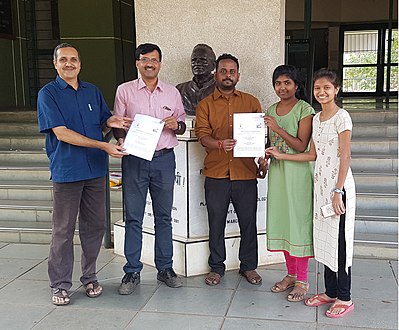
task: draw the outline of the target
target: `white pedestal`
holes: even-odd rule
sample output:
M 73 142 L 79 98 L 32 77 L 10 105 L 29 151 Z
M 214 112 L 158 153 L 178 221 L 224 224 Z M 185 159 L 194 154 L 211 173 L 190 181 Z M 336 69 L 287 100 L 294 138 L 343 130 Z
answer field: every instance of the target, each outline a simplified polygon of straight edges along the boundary
M 192 276 L 209 273 L 208 258 L 209 256 L 208 239 L 184 239 L 174 236 L 173 241 L 174 256 L 173 259 L 173 266 L 176 273 L 186 276 Z M 263 265 L 284 262 L 284 257 L 282 253 L 268 252 L 266 249 L 266 234 L 258 234 L 258 265 Z M 227 270 L 239 269 L 238 251 L 240 240 L 240 236 L 226 236 L 225 240 L 227 257 L 225 264 Z M 154 234 L 143 230 L 143 241 L 141 261 L 146 264 L 154 266 Z M 124 235 L 125 233 L 124 222 L 121 220 L 114 224 L 114 253 L 124 256 Z
M 189 276 L 207 273 L 209 269 L 207 262 L 209 254 L 208 243 L 208 228 L 207 215 L 204 192 L 204 178 L 201 174 L 203 163 L 206 153 L 203 147 L 195 140 L 181 140 L 175 149 L 176 159 L 176 179 L 174 191 L 174 204 L 172 210 L 173 227 L 174 269 L 178 274 Z M 266 214 L 267 188 L 266 179 L 258 180 L 258 204 L 257 221 L 259 266 L 272 263 L 283 262 L 284 258 L 282 253 L 271 253 L 266 250 Z M 226 250 L 227 254 L 226 269 L 235 269 L 239 267 L 238 250 L 240 237 L 239 232 L 238 221 L 233 206 L 230 205 L 226 220 Z M 154 233 L 153 226 L 154 222 L 151 199 L 148 194 L 143 224 L 143 237 L 142 262 L 154 266 Z M 124 237 L 124 221 L 118 221 L 114 226 L 114 245 L 115 253 L 123 255 Z

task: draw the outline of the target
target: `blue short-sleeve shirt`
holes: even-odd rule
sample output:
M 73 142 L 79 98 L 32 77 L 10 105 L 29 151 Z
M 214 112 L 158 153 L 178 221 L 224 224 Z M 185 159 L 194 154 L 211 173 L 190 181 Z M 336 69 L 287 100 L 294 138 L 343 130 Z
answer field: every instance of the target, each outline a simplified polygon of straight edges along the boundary
M 63 126 L 89 138 L 100 141 L 103 141 L 102 126 L 111 115 L 100 91 L 95 85 L 80 80 L 78 90 L 74 89 L 61 78 L 57 76 L 56 80 L 49 83 L 42 88 L 39 92 L 37 105 L 38 115 L 39 131 L 46 134 L 46 151 L 50 162 L 51 180 L 58 183 L 67 182 L 72 182 L 96 178 L 106 175 L 107 158 L 107 154 L 100 149 L 75 146 L 58 140 L 52 129 L 56 127 Z

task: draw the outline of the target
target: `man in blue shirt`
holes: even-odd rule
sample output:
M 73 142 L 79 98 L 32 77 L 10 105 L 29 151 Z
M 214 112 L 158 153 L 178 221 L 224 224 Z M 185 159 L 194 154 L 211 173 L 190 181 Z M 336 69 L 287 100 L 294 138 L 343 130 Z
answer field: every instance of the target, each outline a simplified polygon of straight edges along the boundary
M 107 159 L 107 154 L 119 158 L 125 155 L 123 147 L 103 142 L 103 132 L 107 132 L 111 128 L 126 128 L 130 126 L 131 118 L 112 116 L 98 88 L 92 84 L 78 80 L 81 65 L 80 56 L 76 48 L 64 42 L 55 48 L 53 62 L 58 74 L 57 78 L 43 87 L 38 93 L 38 119 L 40 132 L 46 134 L 46 150 L 50 163 L 51 179 L 53 183 L 53 219 L 52 240 L 48 262 L 48 271 L 52 293 L 52 302 L 56 305 L 67 305 L 70 301 L 68 291 L 71 287 L 74 256 L 73 251 L 73 240 L 77 216 L 79 224 L 79 233 L 82 251 L 81 263 L 82 273 L 80 280 L 84 286 L 88 297 L 98 297 L 103 291 L 97 280 L 96 271 L 96 261 L 100 250 L 105 227 L 105 202 Z

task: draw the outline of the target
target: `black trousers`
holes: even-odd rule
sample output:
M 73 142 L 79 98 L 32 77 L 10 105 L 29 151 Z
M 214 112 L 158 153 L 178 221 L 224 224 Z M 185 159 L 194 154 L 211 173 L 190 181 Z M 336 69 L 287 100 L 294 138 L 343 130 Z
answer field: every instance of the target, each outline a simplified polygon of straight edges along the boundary
M 346 252 L 345 229 L 345 224 L 346 212 L 340 216 L 339 232 L 338 241 L 338 272 L 333 272 L 329 267 L 325 266 L 324 273 L 324 278 L 326 290 L 326 295 L 332 298 L 337 298 L 343 301 L 347 301 L 351 300 L 351 267 L 348 268 L 348 274 L 345 269 L 346 259 Z M 346 207 L 346 198 L 344 194 L 343 199 L 344 204 Z
M 239 250 L 240 271 L 253 270 L 257 268 L 258 256 L 257 233 L 256 223 L 257 201 L 257 180 L 242 180 L 232 181 L 228 179 L 217 179 L 206 177 L 205 182 L 205 196 L 208 214 L 209 232 L 209 241 L 210 255 L 208 261 L 211 271 L 224 275 L 225 269 L 226 251 L 224 238 L 227 212 L 231 200 L 234 207 L 238 220 L 241 238 Z

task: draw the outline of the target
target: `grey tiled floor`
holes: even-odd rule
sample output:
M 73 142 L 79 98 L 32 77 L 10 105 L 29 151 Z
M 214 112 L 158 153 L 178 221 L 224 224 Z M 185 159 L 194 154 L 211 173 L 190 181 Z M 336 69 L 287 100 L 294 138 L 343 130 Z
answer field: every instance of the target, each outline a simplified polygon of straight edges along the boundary
M 47 274 L 47 263 L 48 245 L 0 244 L 0 329 L 160 329 L 164 330 L 207 329 L 237 330 L 270 329 L 336 330 L 341 329 L 398 329 L 398 308 L 397 261 L 384 260 L 354 259 L 352 289 L 355 311 L 342 319 L 329 319 L 324 314 L 328 306 L 310 308 L 301 303 L 291 303 L 286 300 L 287 293 L 275 294 L 270 291 L 270 287 L 285 275 L 285 267 L 281 264 L 260 267 L 259 272 L 263 278 L 263 284 L 259 286 L 252 286 L 235 271 L 227 272 L 220 285 L 211 288 L 205 284 L 202 276 L 183 279 L 184 287 L 172 290 L 156 280 L 156 270 L 146 265 L 141 274 L 141 284 L 131 296 L 121 296 L 116 293 L 121 278 L 124 259 L 113 254 L 112 250 L 102 249 L 98 261 L 98 277 L 105 290 L 101 297 L 94 299 L 87 298 L 79 282 L 80 270 L 80 246 L 75 247 L 75 265 L 71 301 L 70 306 L 58 307 L 51 305 Z M 323 289 L 323 267 L 317 267 L 316 261 L 312 260 L 309 268 L 310 294 Z

